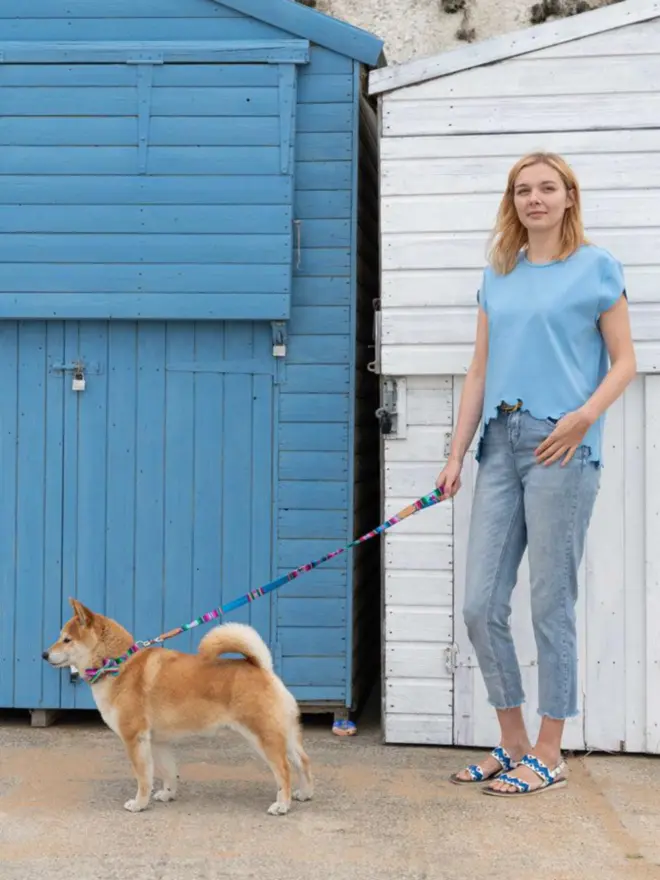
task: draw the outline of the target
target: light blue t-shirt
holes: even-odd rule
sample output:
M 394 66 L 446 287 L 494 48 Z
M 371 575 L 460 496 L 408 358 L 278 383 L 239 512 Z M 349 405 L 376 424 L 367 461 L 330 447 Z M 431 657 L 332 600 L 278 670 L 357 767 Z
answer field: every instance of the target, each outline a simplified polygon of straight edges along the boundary
M 481 437 L 489 420 L 497 415 L 497 408 L 503 401 L 510 404 L 522 400 L 522 408 L 534 417 L 557 419 L 583 405 L 600 384 L 609 367 L 609 358 L 599 326 L 599 316 L 626 293 L 622 266 L 608 251 L 593 245 L 583 245 L 566 260 L 539 264 L 532 263 L 522 254 L 513 270 L 508 275 L 498 275 L 490 266 L 485 269 L 477 298 L 487 315 L 489 332 L 487 371 Z M 582 443 L 590 447 L 590 459 L 600 464 L 602 459 L 601 447 L 604 417 L 600 417 L 589 429 Z

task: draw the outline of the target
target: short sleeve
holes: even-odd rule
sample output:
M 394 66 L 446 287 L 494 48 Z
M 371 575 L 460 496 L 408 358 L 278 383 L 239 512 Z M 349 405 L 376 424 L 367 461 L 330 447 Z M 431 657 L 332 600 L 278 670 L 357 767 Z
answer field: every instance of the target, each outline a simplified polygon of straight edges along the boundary
M 598 301 L 597 312 L 598 317 L 614 305 L 622 295 L 627 296 L 625 284 L 624 271 L 621 263 L 610 254 L 605 251 L 601 264 L 599 297 Z

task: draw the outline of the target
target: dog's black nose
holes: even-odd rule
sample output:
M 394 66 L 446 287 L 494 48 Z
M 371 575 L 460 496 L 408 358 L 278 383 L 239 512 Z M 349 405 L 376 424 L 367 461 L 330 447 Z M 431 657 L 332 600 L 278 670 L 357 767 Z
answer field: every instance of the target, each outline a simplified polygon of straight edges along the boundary
M 43 651 L 42 654 L 42 658 L 47 661 L 49 656 L 49 655 L 48 651 Z

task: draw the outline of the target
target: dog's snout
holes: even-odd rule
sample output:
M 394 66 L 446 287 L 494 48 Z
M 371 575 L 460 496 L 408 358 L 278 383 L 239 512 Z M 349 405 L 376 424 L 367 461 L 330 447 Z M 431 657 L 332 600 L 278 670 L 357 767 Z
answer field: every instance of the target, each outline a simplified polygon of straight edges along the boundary
M 49 658 L 49 652 L 46 650 L 42 652 L 42 659 L 47 661 Z

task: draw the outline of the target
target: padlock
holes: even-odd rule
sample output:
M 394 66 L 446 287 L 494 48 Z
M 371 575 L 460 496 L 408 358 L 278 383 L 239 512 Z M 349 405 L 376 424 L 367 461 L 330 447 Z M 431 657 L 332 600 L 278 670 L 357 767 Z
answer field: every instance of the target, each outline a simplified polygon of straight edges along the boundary
M 84 375 L 82 371 L 76 371 L 73 376 L 72 386 L 72 390 L 77 392 L 85 390 L 85 380 Z

